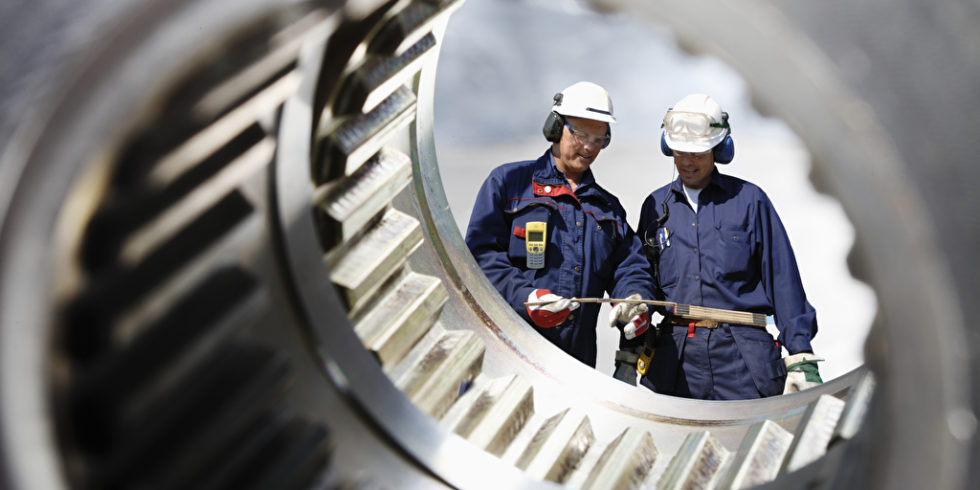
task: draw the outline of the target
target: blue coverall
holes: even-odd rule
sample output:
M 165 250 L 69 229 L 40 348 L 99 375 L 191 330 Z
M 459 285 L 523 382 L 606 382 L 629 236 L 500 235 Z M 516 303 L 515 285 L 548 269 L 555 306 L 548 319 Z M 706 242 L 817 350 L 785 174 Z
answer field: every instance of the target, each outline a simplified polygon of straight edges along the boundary
M 643 203 L 637 233 L 640 238 L 649 237 L 659 248 L 659 282 L 666 299 L 673 302 L 773 315 L 779 332 L 778 345 L 764 328 L 723 324 L 714 329 L 676 325 L 661 331 L 651 366 L 641 383 L 659 393 L 704 399 L 749 399 L 782 394 L 786 373 L 779 344 L 784 345 L 791 354 L 812 350 L 810 342 L 817 332 L 816 313 L 806 298 L 793 250 L 783 226 L 767 195 L 755 184 L 730 176 L 722 175 L 715 168 L 708 184 L 700 192 L 697 212 L 692 208 L 683 192 L 680 179 L 651 193 Z M 664 226 L 657 229 L 656 220 L 660 215 L 662 201 L 669 207 L 669 217 Z
M 600 304 L 584 303 L 561 324 L 551 328 L 538 328 L 529 318 L 524 304 L 533 289 L 546 289 L 563 297 L 601 297 L 607 292 L 613 297 L 624 297 L 636 292 L 649 299 L 654 292 L 650 265 L 643 254 L 641 244 L 626 220 L 626 213 L 617 198 L 596 183 L 591 170 L 586 171 L 574 192 L 567 183 L 565 175 L 558 169 L 549 148 L 539 159 L 501 165 L 492 171 L 479 190 L 467 230 L 465 241 L 485 274 L 516 312 L 550 341 L 585 364 L 596 367 L 596 325 Z M 544 269 L 526 268 L 525 228 L 529 221 L 547 221 L 547 240 Z

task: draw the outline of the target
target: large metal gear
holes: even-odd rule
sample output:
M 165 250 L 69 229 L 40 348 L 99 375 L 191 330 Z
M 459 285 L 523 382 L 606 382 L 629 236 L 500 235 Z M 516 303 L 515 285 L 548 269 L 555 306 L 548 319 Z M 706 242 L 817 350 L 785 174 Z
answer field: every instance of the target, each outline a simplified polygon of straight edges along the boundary
M 876 288 L 881 310 L 867 348 L 869 365 L 804 393 L 753 401 L 707 402 L 661 396 L 620 383 L 565 356 L 521 322 L 477 269 L 452 219 L 441 184 L 431 132 L 435 69 L 446 23 L 463 0 L 321 1 L 91 1 L 84 10 L 61 9 L 51 0 L 30 11 L 4 6 L 4 50 L 0 185 L 0 485 L 6 488 L 512 488 L 742 487 L 760 483 L 779 488 L 964 488 L 976 454 L 972 367 L 963 304 L 976 280 L 972 262 L 957 262 L 976 248 L 937 244 L 935 230 L 976 246 L 975 227 L 958 228 L 934 219 L 937 201 L 916 193 L 935 190 L 906 164 L 925 137 L 892 120 L 880 123 L 890 98 L 860 84 L 882 76 L 871 66 L 862 80 L 850 80 L 827 58 L 840 51 L 842 34 L 825 33 L 820 8 L 800 2 L 775 3 L 595 1 L 600 8 L 636 12 L 668 25 L 685 47 L 726 59 L 747 78 L 758 107 L 789 122 L 815 155 L 817 182 L 840 198 L 859 232 L 852 268 Z M 927 9 L 935 21 L 919 35 L 949 43 L 954 60 L 933 63 L 978 74 L 977 35 L 958 23 L 977 8 L 944 3 Z M 955 135 L 970 137 L 969 109 L 950 116 L 932 156 L 945 167 L 973 177 Z M 909 75 L 958 96 L 966 109 L 980 106 L 978 87 L 913 73 Z M 925 92 L 897 87 L 931 122 L 948 106 L 921 104 Z M 894 71 L 894 50 L 863 38 L 872 59 Z M 892 11 L 913 12 L 911 0 Z

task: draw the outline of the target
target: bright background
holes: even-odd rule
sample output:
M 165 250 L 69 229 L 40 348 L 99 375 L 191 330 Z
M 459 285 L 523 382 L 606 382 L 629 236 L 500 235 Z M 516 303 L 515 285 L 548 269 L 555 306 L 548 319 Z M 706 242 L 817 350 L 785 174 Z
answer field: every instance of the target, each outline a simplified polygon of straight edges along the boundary
M 582 79 L 600 84 L 611 93 L 617 123 L 612 126 L 612 142 L 591 166 L 597 181 L 620 199 L 635 230 L 642 202 L 650 192 L 674 179 L 672 160 L 659 151 L 659 124 L 667 108 L 688 93 L 708 93 L 729 113 L 737 155 L 730 165 L 719 165 L 719 171 L 757 183 L 767 192 L 785 225 L 797 256 L 807 296 L 817 312 L 819 332 L 813 343 L 815 353 L 828 359 L 820 367 L 825 381 L 843 374 L 863 364 L 863 345 L 877 305 L 872 290 L 850 276 L 845 261 L 854 239 L 854 230 L 836 199 L 817 192 L 809 181 L 810 156 L 797 137 L 782 122 L 759 115 L 752 106 L 744 82 L 733 69 L 713 58 L 683 53 L 665 28 L 619 15 L 600 15 L 571 0 L 467 0 L 451 20 L 439 60 L 435 105 L 435 143 L 447 197 L 456 222 L 464 234 L 477 189 L 493 167 L 506 162 L 538 158 L 549 146 L 540 132 L 555 93 Z M 600 312 L 598 369 L 611 375 L 618 333 L 605 325 L 607 306 Z

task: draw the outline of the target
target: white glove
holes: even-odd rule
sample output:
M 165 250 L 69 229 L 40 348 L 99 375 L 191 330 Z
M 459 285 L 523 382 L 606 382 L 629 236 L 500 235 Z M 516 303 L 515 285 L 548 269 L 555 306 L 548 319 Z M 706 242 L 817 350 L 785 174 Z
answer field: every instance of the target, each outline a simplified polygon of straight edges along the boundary
M 616 303 L 610 312 L 609 317 L 609 327 L 617 327 L 620 323 L 632 322 L 634 318 L 648 311 L 648 306 L 643 303 Z M 641 294 L 632 294 L 625 299 L 638 300 L 642 299 Z
M 822 383 L 817 364 L 826 360 L 811 353 L 799 353 L 783 358 L 787 369 L 787 375 L 783 394 L 793 393 L 817 386 Z
M 548 304 L 536 305 L 527 305 L 526 307 L 528 314 L 534 323 L 540 327 L 545 328 L 553 327 L 564 322 L 571 312 L 579 307 L 579 303 L 552 293 L 547 289 L 534 289 L 528 297 L 527 303 L 550 301 Z

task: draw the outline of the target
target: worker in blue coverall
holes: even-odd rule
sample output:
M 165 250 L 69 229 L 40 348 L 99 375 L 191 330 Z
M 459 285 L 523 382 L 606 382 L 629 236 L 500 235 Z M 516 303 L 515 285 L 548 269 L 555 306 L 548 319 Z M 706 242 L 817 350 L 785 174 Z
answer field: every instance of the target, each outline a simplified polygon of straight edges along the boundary
M 811 341 L 817 332 L 816 314 L 806 297 L 791 244 L 774 207 L 763 190 L 748 181 L 719 173 L 715 163 L 729 163 L 735 155 L 728 116 L 712 98 L 702 94 L 692 94 L 679 101 L 665 115 L 661 140 L 662 153 L 672 157 L 679 177 L 651 193 L 643 203 L 637 234 L 643 239 L 663 296 L 670 302 L 773 315 L 779 334 L 775 341 L 765 328 L 708 321 L 692 321 L 669 316 L 656 338 L 655 355 L 641 383 L 659 393 L 702 399 L 751 399 L 796 391 L 822 383 L 816 362 L 824 360 L 813 355 Z M 791 354 L 782 359 L 782 346 Z
M 599 303 L 576 303 L 570 298 L 601 297 L 607 292 L 615 298 L 652 298 L 653 286 L 650 266 L 617 198 L 597 184 L 590 168 L 601 150 L 609 144 L 611 137 L 610 124 L 615 121 L 611 99 L 605 89 L 591 82 L 577 82 L 554 96 L 554 104 L 542 130 L 551 147 L 538 159 L 505 164 L 493 169 L 479 190 L 467 230 L 465 241 L 484 273 L 513 308 L 542 335 L 566 352 L 587 365 L 595 367 L 597 354 L 596 331 Z M 610 314 L 618 326 L 634 336 L 641 335 L 650 323 L 647 305 L 618 303 Z M 527 306 L 526 302 L 551 301 L 547 305 Z M 543 237 L 544 247 L 536 247 L 535 243 Z M 543 234 L 537 227 L 545 226 Z

